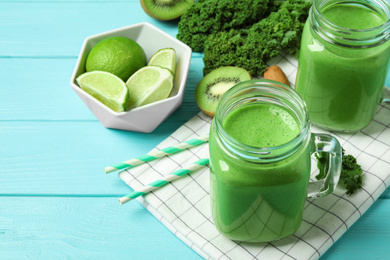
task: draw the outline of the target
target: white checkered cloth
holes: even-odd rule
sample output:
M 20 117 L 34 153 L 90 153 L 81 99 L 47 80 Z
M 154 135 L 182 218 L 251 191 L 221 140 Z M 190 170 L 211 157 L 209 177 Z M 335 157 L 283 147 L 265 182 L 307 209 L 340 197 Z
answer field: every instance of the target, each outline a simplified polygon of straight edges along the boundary
M 180 239 L 206 259 L 318 259 L 364 213 L 383 192 L 390 183 L 390 108 L 380 105 L 374 119 L 370 125 L 361 131 L 351 134 L 332 133 L 339 141 L 347 154 L 351 154 L 356 157 L 364 172 L 363 188 L 352 196 L 345 195 L 345 189 L 338 187 L 331 195 L 306 202 L 302 224 L 298 231 L 290 237 L 272 243 L 241 243 L 232 241 L 220 235 L 214 226 L 211 214 L 209 192 L 209 167 L 204 168 L 181 178 L 147 195 L 138 199 L 150 212 Z M 146 164 L 118 174 L 134 191 L 174 171 L 202 158 L 208 157 L 208 143 Z M 209 133 L 211 118 L 201 112 L 186 123 L 154 149 L 161 149 Z M 280 57 L 272 62 L 282 67 L 291 82 L 295 82 L 295 78 L 297 63 L 294 57 Z M 312 127 L 312 132 L 329 133 L 327 131 Z M 311 176 L 316 174 L 315 161 Z

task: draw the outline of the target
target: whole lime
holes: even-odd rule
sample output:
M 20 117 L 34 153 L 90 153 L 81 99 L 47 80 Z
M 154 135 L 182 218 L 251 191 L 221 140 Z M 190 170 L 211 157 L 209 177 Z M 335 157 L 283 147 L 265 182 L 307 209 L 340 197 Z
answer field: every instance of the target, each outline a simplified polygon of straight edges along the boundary
M 145 66 L 147 61 L 145 53 L 142 47 L 138 43 L 131 39 L 124 37 L 111 37 L 101 41 L 94 46 L 88 56 L 86 62 L 86 72 L 95 71 L 105 71 L 113 74 L 125 81 L 135 72 L 139 69 Z

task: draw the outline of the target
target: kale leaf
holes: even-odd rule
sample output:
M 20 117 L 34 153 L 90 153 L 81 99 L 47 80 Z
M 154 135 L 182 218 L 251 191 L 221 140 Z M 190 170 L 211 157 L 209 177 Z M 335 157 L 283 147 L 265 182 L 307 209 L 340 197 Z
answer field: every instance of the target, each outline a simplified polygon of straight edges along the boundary
M 361 188 L 362 188 L 363 179 L 362 170 L 361 166 L 357 163 L 357 159 L 351 155 L 346 155 L 344 149 L 342 149 L 342 166 L 340 178 L 340 182 L 345 186 L 347 195 L 351 195 Z M 317 180 L 323 179 L 326 175 L 328 171 L 329 154 L 324 152 L 314 154 L 318 161 L 317 165 L 319 172 L 315 179 L 319 179 Z
M 204 56 L 204 75 L 208 74 L 212 70 L 222 66 L 236 66 L 244 68 L 252 75 L 262 75 L 267 66 L 267 62 L 278 55 L 283 50 L 292 55 L 299 53 L 301 37 L 307 10 L 302 7 L 309 8 L 308 4 L 302 5 L 293 4 L 289 2 L 285 2 L 277 12 L 272 12 L 269 16 L 254 24 L 248 29 L 236 30 L 232 30 L 228 32 L 220 32 L 214 35 L 210 35 L 205 43 Z
M 254 1 L 220 0 L 203 0 L 193 5 L 182 17 L 178 25 L 179 31 L 177 38 L 190 46 L 196 52 L 204 51 L 204 76 L 212 70 L 222 66 L 238 66 L 243 68 L 253 75 L 261 75 L 267 66 L 267 62 L 284 50 L 289 54 L 294 55 L 298 54 L 304 24 L 307 18 L 311 3 L 304 0 L 287 0 L 283 1 L 261 0 Z
M 193 51 L 198 52 L 203 52 L 205 42 L 209 35 L 224 31 L 229 31 L 232 29 L 240 29 L 247 28 L 269 14 L 269 0 L 248 0 L 244 1 L 240 0 L 198 0 L 182 15 L 178 24 L 178 31 L 177 38 L 185 43 L 192 48 Z
M 351 155 L 345 155 L 344 149 L 343 151 L 342 167 L 340 179 L 343 183 L 345 186 L 347 190 L 346 194 L 351 195 L 355 193 L 358 189 L 362 188 L 363 177 L 362 174 L 363 172 L 355 157 Z

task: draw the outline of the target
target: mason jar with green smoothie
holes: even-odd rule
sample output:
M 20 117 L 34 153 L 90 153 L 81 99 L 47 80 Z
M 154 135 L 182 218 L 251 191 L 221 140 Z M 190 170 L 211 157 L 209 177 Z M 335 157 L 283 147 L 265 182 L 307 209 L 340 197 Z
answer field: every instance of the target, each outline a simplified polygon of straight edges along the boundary
M 210 159 L 210 188 L 211 206 L 214 223 L 219 232 L 231 240 L 250 242 L 266 242 L 280 239 L 293 234 L 301 226 L 304 207 L 306 199 L 326 196 L 333 191 L 338 182 L 341 169 L 341 145 L 332 135 L 311 133 L 310 122 L 305 103 L 299 95 L 288 86 L 274 81 L 257 79 L 240 83 L 227 91 L 220 99 L 215 116 L 211 124 L 209 141 Z M 329 158 L 323 162 L 326 176 L 317 181 L 310 182 L 311 164 L 312 153 L 326 154 Z
M 379 103 L 383 101 L 384 86 L 388 69 L 390 57 L 390 6 L 386 0 L 314 0 L 303 32 L 296 84 L 296 89 L 306 102 L 312 123 L 320 127 L 331 130 L 348 132 L 363 129 L 372 121 Z

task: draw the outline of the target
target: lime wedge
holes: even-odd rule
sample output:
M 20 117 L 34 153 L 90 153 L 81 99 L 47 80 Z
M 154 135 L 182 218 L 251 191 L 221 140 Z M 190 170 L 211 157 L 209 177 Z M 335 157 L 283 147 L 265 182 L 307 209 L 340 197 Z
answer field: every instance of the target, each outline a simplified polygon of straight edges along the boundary
M 150 59 L 148 63 L 148 65 L 155 65 L 170 69 L 173 73 L 175 73 L 176 67 L 176 53 L 174 49 L 172 48 L 163 48 L 165 49 L 161 49 L 154 54 L 153 55 Z
M 173 87 L 173 73 L 169 69 L 158 66 L 145 66 L 139 70 L 130 77 L 126 83 L 128 87 L 129 91 L 129 109 L 132 108 L 138 107 L 154 102 L 164 99 L 168 97 Z
M 92 72 L 88 72 L 81 75 L 76 79 L 81 88 L 82 89 L 108 107 L 117 112 L 122 112 L 127 108 L 128 104 L 128 100 L 129 92 L 127 87 L 125 83 L 118 77 L 113 74 L 107 72 L 99 71 L 94 71 Z

